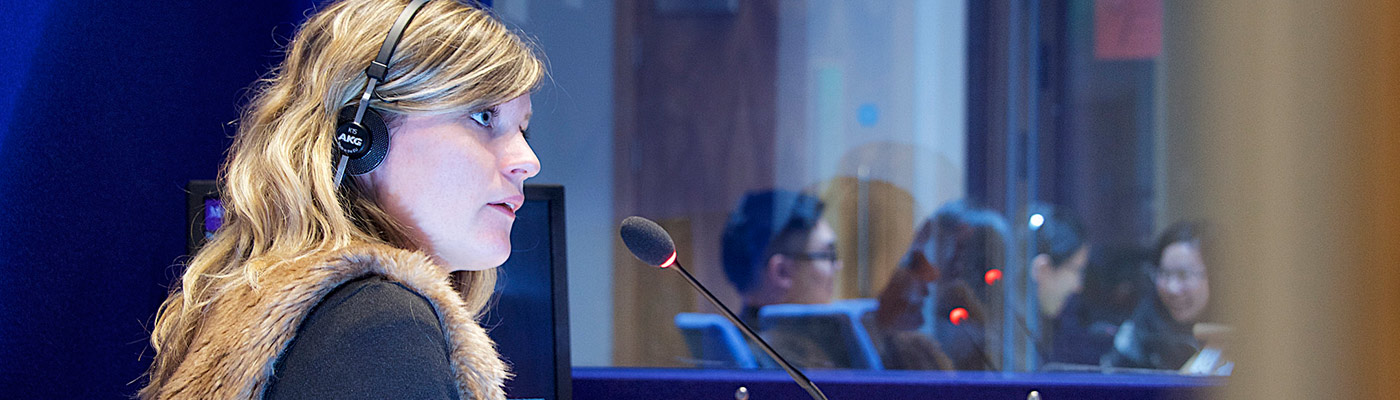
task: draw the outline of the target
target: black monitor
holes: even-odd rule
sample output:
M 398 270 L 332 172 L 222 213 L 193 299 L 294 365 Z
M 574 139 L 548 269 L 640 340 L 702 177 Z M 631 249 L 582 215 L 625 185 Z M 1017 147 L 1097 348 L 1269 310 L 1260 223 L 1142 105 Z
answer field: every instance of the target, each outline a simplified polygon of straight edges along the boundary
M 187 199 L 187 212 L 189 233 L 187 244 L 188 254 L 192 256 L 199 247 L 222 225 L 224 212 L 215 181 L 211 180 L 192 180 L 186 185 Z
M 570 400 L 572 388 L 567 306 L 564 195 L 563 186 L 529 184 L 524 187 L 526 202 L 518 211 L 511 235 L 512 254 L 500 268 L 495 298 L 481 322 L 498 346 L 501 355 L 512 368 L 515 377 L 505 383 L 507 398 L 515 399 Z M 190 255 L 223 224 L 223 208 L 214 181 L 200 180 L 187 184 Z
M 571 400 L 571 364 L 569 340 L 566 277 L 564 190 L 561 185 L 525 185 L 525 203 L 518 212 L 511 234 L 512 251 L 508 260 L 500 267 L 496 293 L 498 298 L 483 319 L 483 325 L 498 345 L 501 354 L 512 367 L 515 377 L 506 384 L 507 398 L 515 399 Z

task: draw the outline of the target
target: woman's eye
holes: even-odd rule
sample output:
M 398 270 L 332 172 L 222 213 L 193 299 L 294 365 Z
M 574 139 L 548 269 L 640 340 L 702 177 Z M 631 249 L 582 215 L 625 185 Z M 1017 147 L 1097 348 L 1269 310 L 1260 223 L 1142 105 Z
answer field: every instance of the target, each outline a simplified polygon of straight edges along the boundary
M 491 127 L 494 116 L 494 112 L 491 110 L 482 110 L 484 111 L 475 112 L 470 114 L 470 118 L 476 122 L 483 127 Z

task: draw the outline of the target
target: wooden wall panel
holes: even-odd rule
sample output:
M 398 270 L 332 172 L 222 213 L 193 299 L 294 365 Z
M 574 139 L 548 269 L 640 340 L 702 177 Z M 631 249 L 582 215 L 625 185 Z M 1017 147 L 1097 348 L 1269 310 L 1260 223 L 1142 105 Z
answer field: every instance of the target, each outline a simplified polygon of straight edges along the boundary
M 738 296 L 724 277 L 719 262 L 719 240 L 727 213 L 746 191 L 772 187 L 776 98 L 777 0 L 741 0 L 735 13 L 666 15 L 654 9 L 655 0 L 620 0 L 616 7 L 616 119 L 614 172 L 615 216 L 640 215 L 657 220 L 682 221 L 687 232 L 672 231 L 672 236 L 687 238 L 677 246 L 692 249 L 686 267 L 733 309 L 739 306 Z M 631 257 L 619 256 L 615 266 L 615 366 L 660 365 L 683 356 L 684 346 L 660 348 L 644 343 L 675 332 L 672 320 L 676 312 L 713 310 L 688 287 L 681 291 L 669 283 L 659 284 L 655 275 L 637 275 Z M 663 296 L 688 297 L 690 302 L 647 303 Z
M 617 366 L 682 367 L 690 366 L 682 361 L 689 353 L 683 338 L 672 325 L 675 312 L 696 310 L 696 299 L 693 295 L 694 289 L 676 272 L 647 265 L 629 255 L 616 258 L 617 267 L 614 272 L 615 281 L 629 283 L 615 285 L 614 303 L 616 311 L 613 321 L 624 321 L 616 323 L 613 340 L 615 357 Z M 693 264 L 689 221 L 682 219 L 664 219 L 655 221 L 670 232 L 677 243 L 678 262 L 684 266 Z M 614 252 L 619 255 L 630 254 L 619 238 L 615 243 Z

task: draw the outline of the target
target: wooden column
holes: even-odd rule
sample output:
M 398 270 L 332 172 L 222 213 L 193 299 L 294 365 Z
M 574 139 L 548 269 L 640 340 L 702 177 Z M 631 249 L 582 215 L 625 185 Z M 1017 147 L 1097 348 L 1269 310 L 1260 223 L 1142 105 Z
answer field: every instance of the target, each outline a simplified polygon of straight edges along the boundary
M 1231 349 L 1238 364 L 1222 395 L 1231 398 L 1390 398 L 1400 384 L 1400 234 L 1400 70 L 1400 5 L 1387 1 L 1322 2 L 1297 0 L 1261 3 L 1235 2 L 1167 2 L 1167 131 L 1168 215 L 1206 217 L 1216 224 L 1219 241 L 1211 299 L 1238 328 Z

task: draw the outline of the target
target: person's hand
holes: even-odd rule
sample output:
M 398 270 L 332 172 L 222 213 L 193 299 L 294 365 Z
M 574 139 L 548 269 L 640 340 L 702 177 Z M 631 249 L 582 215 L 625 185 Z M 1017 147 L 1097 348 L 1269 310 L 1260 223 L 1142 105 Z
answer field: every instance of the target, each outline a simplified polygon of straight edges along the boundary
M 914 250 L 908 254 L 908 262 L 906 267 L 910 271 L 911 277 L 919 280 L 925 283 L 930 283 L 936 281 L 940 276 L 940 269 L 929 261 L 922 249 Z
M 910 268 L 899 268 L 894 271 L 885 287 L 878 296 L 879 305 L 875 313 L 875 323 L 881 328 L 891 330 L 904 330 L 915 329 L 922 325 L 923 321 L 922 307 L 924 298 L 928 296 L 928 284 L 915 276 Z

